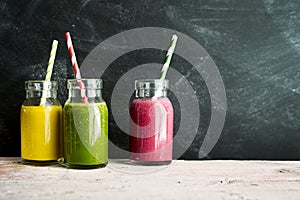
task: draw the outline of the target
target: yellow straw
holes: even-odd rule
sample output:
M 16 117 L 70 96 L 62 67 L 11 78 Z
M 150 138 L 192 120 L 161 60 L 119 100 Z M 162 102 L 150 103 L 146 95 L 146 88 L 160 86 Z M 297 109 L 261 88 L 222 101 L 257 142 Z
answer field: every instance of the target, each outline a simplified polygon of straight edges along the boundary
M 53 40 L 53 42 L 52 46 L 49 60 L 47 69 L 45 81 L 50 81 L 51 79 L 52 72 L 53 70 L 54 62 L 55 58 L 58 45 L 58 41 L 57 40 Z M 40 104 L 41 106 L 45 106 L 46 102 L 47 91 L 45 90 L 43 90 L 43 92 Z

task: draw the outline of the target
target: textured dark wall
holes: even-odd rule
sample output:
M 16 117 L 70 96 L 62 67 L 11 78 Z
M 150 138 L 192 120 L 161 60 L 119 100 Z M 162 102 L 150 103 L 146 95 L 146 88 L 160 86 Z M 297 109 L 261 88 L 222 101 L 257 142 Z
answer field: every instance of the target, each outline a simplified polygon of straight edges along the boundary
M 46 1 L 34 0 L 30 1 L 6 0 L 0 2 L 0 82 L 0 94 L 1 98 L 0 111 L 0 156 L 20 156 L 20 133 L 19 114 L 20 106 L 25 97 L 24 81 L 30 79 L 44 79 L 51 41 L 56 38 L 60 41 L 54 70 L 53 79 L 58 80 L 60 85 L 59 98 L 63 104 L 67 97 L 66 79 L 72 77 L 72 69 L 63 34 L 68 30 L 72 34 L 78 60 L 80 64 L 91 50 L 108 37 L 129 29 L 143 27 L 164 27 L 184 33 L 199 42 L 212 57 L 219 69 L 225 84 L 228 109 L 224 128 L 218 143 L 207 158 L 264 159 L 300 159 L 300 153 L 300 2 L 296 0 L 209 0 L 189 1 L 183 0 L 161 1 L 154 0 L 136 1 Z M 196 159 L 210 119 L 210 106 L 209 93 L 201 77 L 189 75 L 189 80 L 198 88 L 197 96 L 200 100 L 201 118 L 198 134 L 193 143 L 181 158 Z M 126 67 L 138 65 L 149 62 L 158 63 L 164 59 L 165 51 L 149 49 L 129 53 L 114 62 L 102 77 L 108 83 L 116 81 L 122 74 L 114 69 L 118 66 Z M 126 150 L 127 141 L 111 118 L 110 123 L 110 140 Z M 172 67 L 187 75 L 191 66 L 178 56 L 174 56 Z M 105 100 L 110 103 L 111 84 L 107 84 L 104 93 Z M 180 115 L 175 116 L 177 123 Z

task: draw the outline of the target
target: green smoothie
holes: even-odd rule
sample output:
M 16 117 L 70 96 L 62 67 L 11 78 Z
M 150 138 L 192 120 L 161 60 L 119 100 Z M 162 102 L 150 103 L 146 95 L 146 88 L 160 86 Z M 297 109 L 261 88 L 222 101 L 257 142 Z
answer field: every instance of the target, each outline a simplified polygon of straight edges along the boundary
M 108 112 L 107 107 L 105 102 L 97 103 L 90 103 L 86 104 L 82 103 L 69 103 L 67 102 L 64 107 L 63 115 L 64 123 L 64 159 L 67 167 L 74 168 L 92 168 L 103 167 L 107 165 L 108 159 Z

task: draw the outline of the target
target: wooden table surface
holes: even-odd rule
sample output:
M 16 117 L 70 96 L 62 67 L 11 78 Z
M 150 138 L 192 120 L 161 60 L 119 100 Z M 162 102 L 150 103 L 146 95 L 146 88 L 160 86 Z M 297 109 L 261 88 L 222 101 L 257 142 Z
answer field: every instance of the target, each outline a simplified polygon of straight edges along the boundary
M 172 165 L 161 167 L 134 166 L 129 164 L 124 160 L 110 160 L 109 164 L 106 168 L 90 170 L 77 170 L 67 169 L 61 166 L 51 166 L 41 167 L 25 165 L 21 164 L 20 158 L 8 158 L 0 157 L 0 199 L 72 199 L 109 199 L 113 200 L 120 199 L 149 199 L 153 200 L 158 199 L 256 199 L 296 199 L 300 200 L 300 162 L 294 161 L 227 161 L 222 160 L 214 161 L 173 161 Z

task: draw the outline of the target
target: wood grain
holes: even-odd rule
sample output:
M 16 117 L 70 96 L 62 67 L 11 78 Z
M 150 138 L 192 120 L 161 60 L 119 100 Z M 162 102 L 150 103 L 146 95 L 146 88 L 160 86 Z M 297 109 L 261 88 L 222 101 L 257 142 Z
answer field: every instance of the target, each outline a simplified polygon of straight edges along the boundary
M 123 163 L 118 160 L 111 160 L 107 168 L 92 170 L 72 170 L 57 166 L 41 167 L 22 165 L 19 158 L 0 158 L 0 199 L 89 199 L 149 199 L 153 200 L 158 199 L 247 199 L 300 199 L 300 162 L 290 161 L 285 162 L 281 161 L 226 161 L 222 160 L 216 161 L 174 161 L 169 167 L 150 173 L 146 173 L 136 174 L 129 172 L 134 166 Z M 124 171 L 116 170 L 118 168 Z

